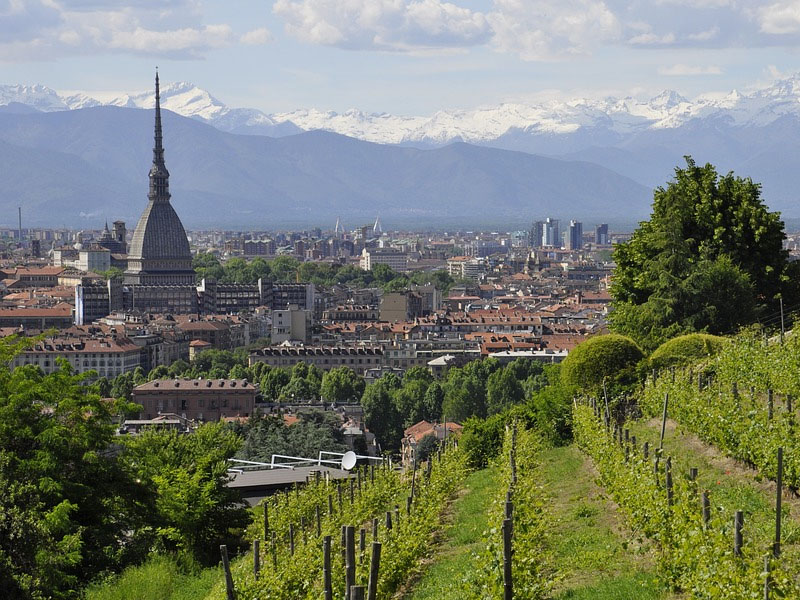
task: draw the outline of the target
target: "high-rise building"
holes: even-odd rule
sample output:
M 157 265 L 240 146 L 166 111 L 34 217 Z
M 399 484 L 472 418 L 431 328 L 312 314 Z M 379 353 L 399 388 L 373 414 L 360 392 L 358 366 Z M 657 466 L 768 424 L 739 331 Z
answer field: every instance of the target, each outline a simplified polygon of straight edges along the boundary
M 583 233 L 582 227 L 582 223 L 571 219 L 565 240 L 566 249 L 571 250 L 580 250 L 583 245 L 582 237 Z
M 546 247 L 551 246 L 561 246 L 560 224 L 558 219 L 547 218 L 543 223 L 542 243 L 541 245 Z
M 195 281 L 195 273 L 192 267 L 192 257 L 187 236 L 179 217 L 170 203 L 169 180 L 169 173 L 165 165 L 163 144 L 158 73 L 156 74 L 155 85 L 155 123 L 153 157 L 153 163 L 149 173 L 149 184 L 148 203 L 135 229 L 128 255 L 128 267 L 125 273 L 125 283 L 137 285 L 193 285 Z
M 609 241 L 608 228 L 608 224 L 602 224 L 595 227 L 595 244 L 600 245 L 608 245 Z

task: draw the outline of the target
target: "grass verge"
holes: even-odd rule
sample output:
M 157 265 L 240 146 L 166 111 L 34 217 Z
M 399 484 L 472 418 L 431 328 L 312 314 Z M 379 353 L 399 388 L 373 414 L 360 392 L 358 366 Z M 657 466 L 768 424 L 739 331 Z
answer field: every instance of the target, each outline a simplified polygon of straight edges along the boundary
M 452 523 L 448 526 L 443 542 L 434 554 L 433 561 L 427 568 L 418 582 L 406 597 L 412 600 L 438 600 L 459 598 L 459 591 L 462 581 L 472 568 L 472 554 L 482 542 L 482 533 L 487 527 L 487 510 L 492 496 L 493 474 L 491 469 L 483 469 L 469 475 L 465 484 L 466 492 L 455 500 L 452 507 Z
M 546 487 L 551 495 L 551 509 L 556 522 L 556 531 L 552 538 L 552 551 L 556 568 L 564 578 L 555 597 L 558 600 L 665 600 L 672 597 L 654 573 L 653 549 L 647 541 L 634 541 L 621 523 L 614 504 L 596 482 L 596 474 L 590 460 L 575 446 L 551 448 L 543 454 L 543 473 Z

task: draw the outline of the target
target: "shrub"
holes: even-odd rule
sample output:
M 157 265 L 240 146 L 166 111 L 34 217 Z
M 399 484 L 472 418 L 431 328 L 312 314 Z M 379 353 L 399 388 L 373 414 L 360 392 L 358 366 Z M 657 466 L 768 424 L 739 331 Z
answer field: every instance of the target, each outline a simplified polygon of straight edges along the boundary
M 584 393 L 599 393 L 605 379 L 611 391 L 618 391 L 633 384 L 636 380 L 635 369 L 644 356 L 640 347 L 630 338 L 616 334 L 610 334 L 593 337 L 578 345 L 561 364 L 561 375 L 562 381 L 566 387 Z
M 725 338 L 708 334 L 694 333 L 676 337 L 667 341 L 657 348 L 649 358 L 649 363 L 651 368 L 659 369 L 688 364 L 707 357 L 715 356 L 722 348 L 726 340 Z

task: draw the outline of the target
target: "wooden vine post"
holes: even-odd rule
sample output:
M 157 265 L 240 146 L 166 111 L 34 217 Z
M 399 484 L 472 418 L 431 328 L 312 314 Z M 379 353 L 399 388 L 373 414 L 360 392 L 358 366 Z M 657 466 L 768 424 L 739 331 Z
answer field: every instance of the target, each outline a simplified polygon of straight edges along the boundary
M 234 584 L 230 568 L 227 546 L 223 544 L 220 547 L 221 556 L 225 575 L 226 587 L 226 600 L 236 600 Z
M 324 600 L 333 600 L 332 587 L 331 558 L 331 536 L 328 535 L 323 537 L 323 582 Z
M 512 560 L 512 520 L 507 518 L 503 520 L 502 528 L 503 546 L 503 600 L 513 600 L 513 583 Z
M 382 546 L 380 542 L 374 541 L 372 543 L 372 551 L 369 574 L 367 596 L 367 600 L 376 600 L 377 594 L 377 587 L 380 564 L 381 550 Z
M 777 466 L 776 489 L 776 510 L 775 533 L 775 538 L 773 546 L 773 557 L 779 558 L 781 551 L 781 531 L 782 509 L 782 488 L 783 466 L 783 448 L 779 447 L 777 451 Z

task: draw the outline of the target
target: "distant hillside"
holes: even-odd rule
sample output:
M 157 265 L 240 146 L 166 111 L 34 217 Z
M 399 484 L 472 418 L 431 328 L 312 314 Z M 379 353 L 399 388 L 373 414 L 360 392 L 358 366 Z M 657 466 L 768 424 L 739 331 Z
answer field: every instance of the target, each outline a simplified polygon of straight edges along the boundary
M 521 224 L 545 215 L 591 220 L 638 219 L 648 214 L 651 190 L 607 168 L 586 162 L 562 160 L 460 143 L 429 150 L 375 144 L 321 131 L 276 138 L 226 133 L 201 122 L 168 112 L 164 113 L 166 157 L 174 205 L 188 227 L 216 226 L 265 228 L 283 225 L 332 223 L 338 215 L 347 225 L 354 225 L 380 214 L 384 223 L 417 226 L 455 224 Z M 106 218 L 124 218 L 133 223 L 145 205 L 152 144 L 152 111 L 104 106 L 66 111 L 25 114 L 14 111 L 0 111 L 0 160 L 4 166 L 0 208 L 7 216 L 22 204 L 28 224 L 96 227 Z

